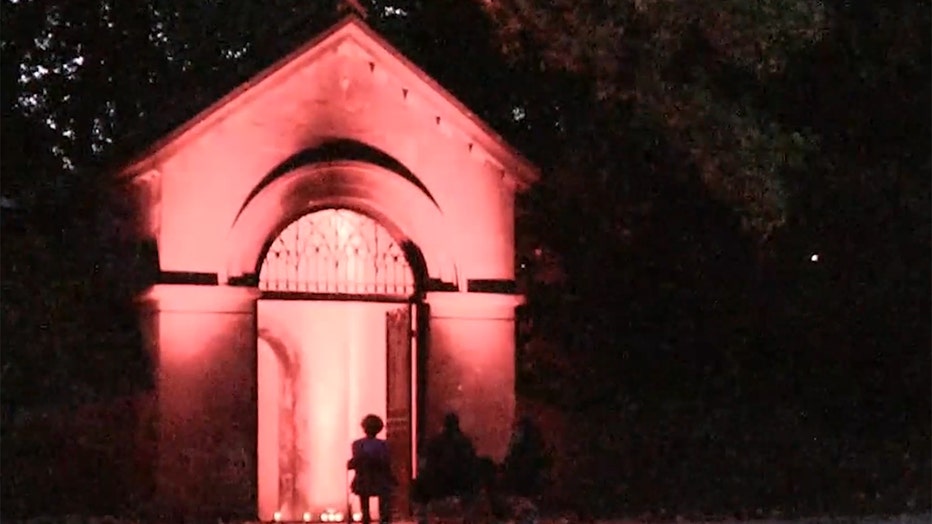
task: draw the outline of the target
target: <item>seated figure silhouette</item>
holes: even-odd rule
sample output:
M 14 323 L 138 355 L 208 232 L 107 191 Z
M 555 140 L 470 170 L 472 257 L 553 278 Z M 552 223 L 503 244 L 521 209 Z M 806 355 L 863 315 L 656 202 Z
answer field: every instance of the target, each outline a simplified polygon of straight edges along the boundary
M 478 460 L 474 446 L 469 438 L 460 429 L 458 416 L 454 413 L 449 413 L 444 417 L 443 430 L 429 440 L 425 448 L 418 477 L 414 486 L 413 497 L 417 504 L 424 506 L 434 501 L 456 497 L 466 505 L 470 505 L 480 489 L 478 478 Z
M 551 465 L 550 455 L 540 430 L 528 417 L 522 417 L 515 426 L 514 431 L 503 466 L 503 490 L 511 496 L 512 516 L 518 522 L 533 522 L 537 520 L 540 509 L 541 496 L 545 487 L 548 471 Z
M 551 466 L 551 460 L 541 432 L 529 417 L 523 417 L 517 422 L 504 463 L 504 484 L 507 491 L 513 495 L 530 498 L 537 498 L 543 491 L 547 472 Z
M 348 469 L 355 470 L 355 475 L 351 485 L 351 491 L 359 497 L 363 524 L 371 524 L 370 499 L 374 497 L 378 499 L 380 522 L 384 524 L 390 522 L 390 496 L 396 482 L 392 474 L 389 449 L 386 441 L 377 437 L 384 427 L 384 423 L 381 418 L 375 415 L 367 415 L 362 422 L 362 428 L 366 437 L 358 439 L 352 443 L 352 456 L 347 465 Z

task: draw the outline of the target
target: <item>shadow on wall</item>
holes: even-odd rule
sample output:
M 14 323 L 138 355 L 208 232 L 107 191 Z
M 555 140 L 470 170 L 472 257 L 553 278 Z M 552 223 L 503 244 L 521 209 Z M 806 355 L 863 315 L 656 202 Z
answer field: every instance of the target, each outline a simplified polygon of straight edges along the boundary
M 341 138 L 332 138 L 323 142 L 319 146 L 303 150 L 291 156 L 266 175 L 244 201 L 244 207 L 267 186 L 276 179 L 300 167 L 321 162 L 330 162 L 352 160 L 369 163 L 378 166 L 395 173 L 414 185 L 429 198 L 432 203 L 437 206 L 436 200 L 420 179 L 408 168 L 395 158 L 381 150 L 359 141 Z

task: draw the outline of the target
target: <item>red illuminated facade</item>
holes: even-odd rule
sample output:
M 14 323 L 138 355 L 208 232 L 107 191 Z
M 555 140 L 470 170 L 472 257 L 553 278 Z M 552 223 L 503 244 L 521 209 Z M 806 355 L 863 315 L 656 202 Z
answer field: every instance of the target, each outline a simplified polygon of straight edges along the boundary
M 156 365 L 155 480 L 158 501 L 165 509 L 186 514 L 259 516 L 262 520 L 352 519 L 357 508 L 347 506 L 346 459 L 365 413 L 382 414 L 404 498 L 421 438 L 438 430 L 444 413 L 454 409 L 482 455 L 503 458 L 514 416 L 514 311 L 523 299 L 514 293 L 514 194 L 536 181 L 537 170 L 451 96 L 355 17 L 350 17 L 213 106 L 126 167 L 119 176 L 136 204 L 139 236 L 157 246 L 162 281 L 141 296 L 142 325 Z

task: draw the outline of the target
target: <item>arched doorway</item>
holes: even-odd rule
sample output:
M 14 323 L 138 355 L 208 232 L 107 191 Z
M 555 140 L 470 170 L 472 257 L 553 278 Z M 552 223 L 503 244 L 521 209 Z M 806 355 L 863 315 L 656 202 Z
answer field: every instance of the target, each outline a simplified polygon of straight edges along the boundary
M 269 520 L 347 521 L 358 517 L 358 501 L 348 497 L 349 476 L 345 468 L 352 440 L 360 436 L 359 421 L 370 412 L 385 418 L 396 476 L 402 485 L 399 496 L 404 497 L 414 461 L 416 367 L 414 355 L 415 314 L 424 281 L 416 248 L 400 241 L 372 217 L 347 208 L 329 208 L 305 213 L 286 225 L 267 246 L 259 269 L 258 332 L 258 455 L 260 519 Z

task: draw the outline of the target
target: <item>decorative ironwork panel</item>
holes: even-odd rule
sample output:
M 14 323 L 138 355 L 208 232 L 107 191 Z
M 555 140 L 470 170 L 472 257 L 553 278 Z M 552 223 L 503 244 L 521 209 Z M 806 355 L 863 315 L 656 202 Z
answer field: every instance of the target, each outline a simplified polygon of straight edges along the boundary
M 414 277 L 402 248 L 380 224 L 366 216 L 347 209 L 329 209 L 305 215 L 286 227 L 270 246 L 260 270 L 259 287 L 263 291 L 332 294 L 411 296 L 414 292 Z

